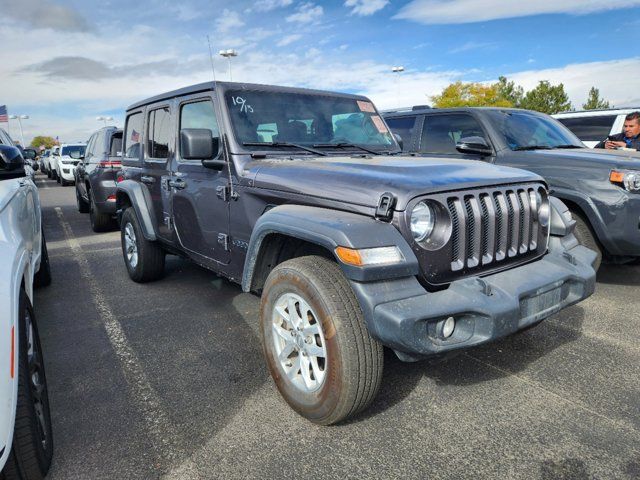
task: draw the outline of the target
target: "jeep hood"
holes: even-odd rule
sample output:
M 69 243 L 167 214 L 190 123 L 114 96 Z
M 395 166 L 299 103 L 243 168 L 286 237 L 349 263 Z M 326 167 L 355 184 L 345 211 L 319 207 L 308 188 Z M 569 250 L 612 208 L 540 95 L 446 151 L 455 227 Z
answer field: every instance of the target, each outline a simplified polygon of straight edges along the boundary
M 245 166 L 245 174 L 254 180 L 255 187 L 341 201 L 376 208 L 381 193 L 390 192 L 397 198 L 396 210 L 404 210 L 410 200 L 420 195 L 488 186 L 535 181 L 544 182 L 538 175 L 516 168 L 497 166 L 478 161 L 421 157 L 375 156 L 377 157 L 321 157 L 286 159 L 268 159 L 251 162 Z
M 621 150 L 611 150 L 599 149 L 581 148 L 579 149 L 568 149 L 536 150 L 522 153 L 526 155 L 540 155 L 550 159 L 557 159 L 562 162 L 573 161 L 587 162 L 595 164 L 599 164 L 607 168 L 633 168 L 640 169 L 640 152 L 633 152 Z M 535 160 L 532 160 L 533 167 Z

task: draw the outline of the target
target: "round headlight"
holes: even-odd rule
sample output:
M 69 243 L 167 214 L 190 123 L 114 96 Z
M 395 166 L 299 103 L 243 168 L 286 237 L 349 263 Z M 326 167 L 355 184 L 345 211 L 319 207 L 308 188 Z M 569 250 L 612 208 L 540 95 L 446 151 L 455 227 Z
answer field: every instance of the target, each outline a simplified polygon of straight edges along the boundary
M 413 237 L 416 242 L 424 241 L 433 231 L 435 222 L 435 215 L 432 208 L 425 202 L 421 201 L 412 210 L 410 221 L 410 226 Z

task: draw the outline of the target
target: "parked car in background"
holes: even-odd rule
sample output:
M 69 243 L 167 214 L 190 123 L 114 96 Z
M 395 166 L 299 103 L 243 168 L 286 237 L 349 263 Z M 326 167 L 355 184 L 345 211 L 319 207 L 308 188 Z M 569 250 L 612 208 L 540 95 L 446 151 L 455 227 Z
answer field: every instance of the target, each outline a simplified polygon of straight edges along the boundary
M 45 165 L 45 160 L 46 158 L 47 160 L 51 153 L 51 149 L 46 149 L 39 154 L 38 162 L 39 168 L 42 173 L 46 174 Z
M 117 206 L 120 218 L 123 259 L 131 280 L 144 283 L 162 277 L 167 252 L 182 255 L 262 296 L 260 322 L 265 359 L 277 388 L 292 408 L 311 421 L 324 425 L 338 422 L 366 408 L 375 397 L 383 376 L 383 345 L 392 348 L 401 360 L 410 361 L 476 346 L 530 327 L 552 314 L 591 295 L 595 286 L 594 252 L 578 244 L 572 233 L 574 225 L 561 201 L 549 197 L 545 182 L 537 175 L 523 170 L 444 158 L 423 159 L 399 155 L 399 146 L 370 100 L 362 96 L 271 86 L 209 81 L 138 102 L 127 109 L 123 151 L 124 180 L 117 183 Z
M 80 161 L 75 170 L 75 190 L 78 212 L 89 214 L 92 229 L 96 232 L 104 231 L 117 225 L 115 220 L 116 210 L 116 181 L 118 173 L 122 166 L 122 130 L 115 127 L 104 127 L 93 134 L 88 141 L 84 158 Z
M 624 262 L 640 257 L 640 159 L 633 153 L 610 150 L 594 150 L 586 148 L 574 134 L 560 123 L 547 115 L 532 111 L 500 108 L 455 108 L 451 109 L 427 109 L 386 112 L 385 119 L 392 130 L 402 136 L 404 151 L 433 157 L 480 160 L 490 163 L 526 169 L 541 175 L 549 183 L 554 195 L 562 200 L 569 208 L 577 223 L 576 236 L 582 244 L 598 252 L 598 266 L 603 255 L 612 261 Z
M 37 187 L 25 172 L 24 159 L 16 147 L 5 142 L 6 132 L 0 129 L 0 266 L 0 363 L 0 465 L 2 479 L 43 479 L 51 463 L 53 452 L 52 427 L 44 363 L 33 304 L 34 287 L 48 285 L 51 280 L 46 244 L 42 229 L 40 206 Z
M 23 148 L 23 156 L 25 160 L 25 164 L 26 162 L 35 173 L 39 168 L 37 160 L 37 150 L 31 147 Z
M 62 186 L 65 186 L 73 184 L 75 180 L 74 175 L 74 171 L 80 160 L 85 155 L 86 144 L 82 144 L 62 144 L 59 150 L 59 154 L 55 156 L 55 169 L 56 173 L 55 178 Z
M 57 145 L 52 148 L 49 156 L 45 158 L 46 171 L 47 177 L 52 179 L 56 179 L 55 175 L 57 175 L 57 165 L 60 148 L 61 146 Z
M 625 116 L 633 112 L 640 111 L 640 107 L 634 108 L 629 108 L 578 111 L 558 113 L 552 116 L 573 132 L 586 146 L 593 148 L 600 142 L 607 139 L 608 136 L 622 133 Z

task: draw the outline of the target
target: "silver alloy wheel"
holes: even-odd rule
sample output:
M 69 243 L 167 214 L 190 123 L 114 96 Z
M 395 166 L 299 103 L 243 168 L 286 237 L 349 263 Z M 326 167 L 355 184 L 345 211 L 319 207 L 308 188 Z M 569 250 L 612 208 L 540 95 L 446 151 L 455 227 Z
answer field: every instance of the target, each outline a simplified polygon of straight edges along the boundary
M 319 389 L 324 381 L 328 366 L 326 344 L 319 318 L 306 301 L 298 295 L 291 293 L 284 293 L 274 304 L 272 315 L 273 342 L 280 366 L 289 380 L 299 389 L 307 394 Z
M 125 240 L 125 253 L 130 266 L 133 268 L 136 268 L 138 261 L 138 251 L 137 247 L 135 231 L 131 223 L 127 223 L 125 226 L 124 236 Z

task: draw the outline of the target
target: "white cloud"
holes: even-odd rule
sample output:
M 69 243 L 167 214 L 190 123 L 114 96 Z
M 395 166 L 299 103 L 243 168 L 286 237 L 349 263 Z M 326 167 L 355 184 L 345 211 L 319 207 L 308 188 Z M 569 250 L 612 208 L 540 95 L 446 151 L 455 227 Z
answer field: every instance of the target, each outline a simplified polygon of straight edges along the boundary
M 322 6 L 316 5 L 310 2 L 306 2 L 299 5 L 296 12 L 286 17 L 286 22 L 310 23 L 314 22 L 320 19 L 323 15 L 324 11 Z
M 244 26 L 245 22 L 241 18 L 238 12 L 232 11 L 228 9 L 224 9 L 221 15 L 217 18 L 215 22 L 216 26 L 216 31 L 220 33 L 227 33 Z
M 638 78 L 640 78 L 640 57 L 627 59 L 577 64 L 572 64 L 559 68 L 525 71 L 505 76 L 521 85 L 527 90 L 535 87 L 540 80 L 548 80 L 553 84 L 563 83 L 566 91 L 575 107 L 579 107 L 586 101 L 589 89 L 594 86 L 600 90 L 601 96 L 617 107 L 640 105 L 640 90 L 638 90 Z
M 263 12 L 270 11 L 278 8 L 282 8 L 291 5 L 293 2 L 293 0 L 259 0 L 254 3 L 253 8 L 247 9 L 252 12 L 253 10 Z
M 302 38 L 302 35 L 298 34 L 292 34 L 284 37 L 279 41 L 277 42 L 277 46 L 281 47 L 286 46 L 297 41 Z
M 72 9 L 46 0 L 24 0 L 14 1 L 10 0 L 0 2 L 1 9 L 4 15 L 10 18 L 27 23 L 37 28 L 48 28 L 67 32 L 72 31 L 89 31 L 89 25 L 85 18 Z
M 449 53 L 453 54 L 460 53 L 473 50 L 490 48 L 494 48 L 496 45 L 495 43 L 487 42 L 475 42 L 471 41 L 463 44 L 457 47 L 455 47 L 449 50 Z
M 373 14 L 382 9 L 389 4 L 389 0 L 346 0 L 344 3 L 345 6 L 352 9 L 351 12 L 353 14 L 363 16 L 368 16 Z
M 513 0 L 413 0 L 399 11 L 394 18 L 410 20 L 426 24 L 458 24 L 527 16 L 542 14 L 556 14 L 560 13 L 573 14 L 585 14 L 602 11 L 625 8 L 640 5 L 640 0 L 561 0 L 538 0 L 534 2 L 525 2 Z

